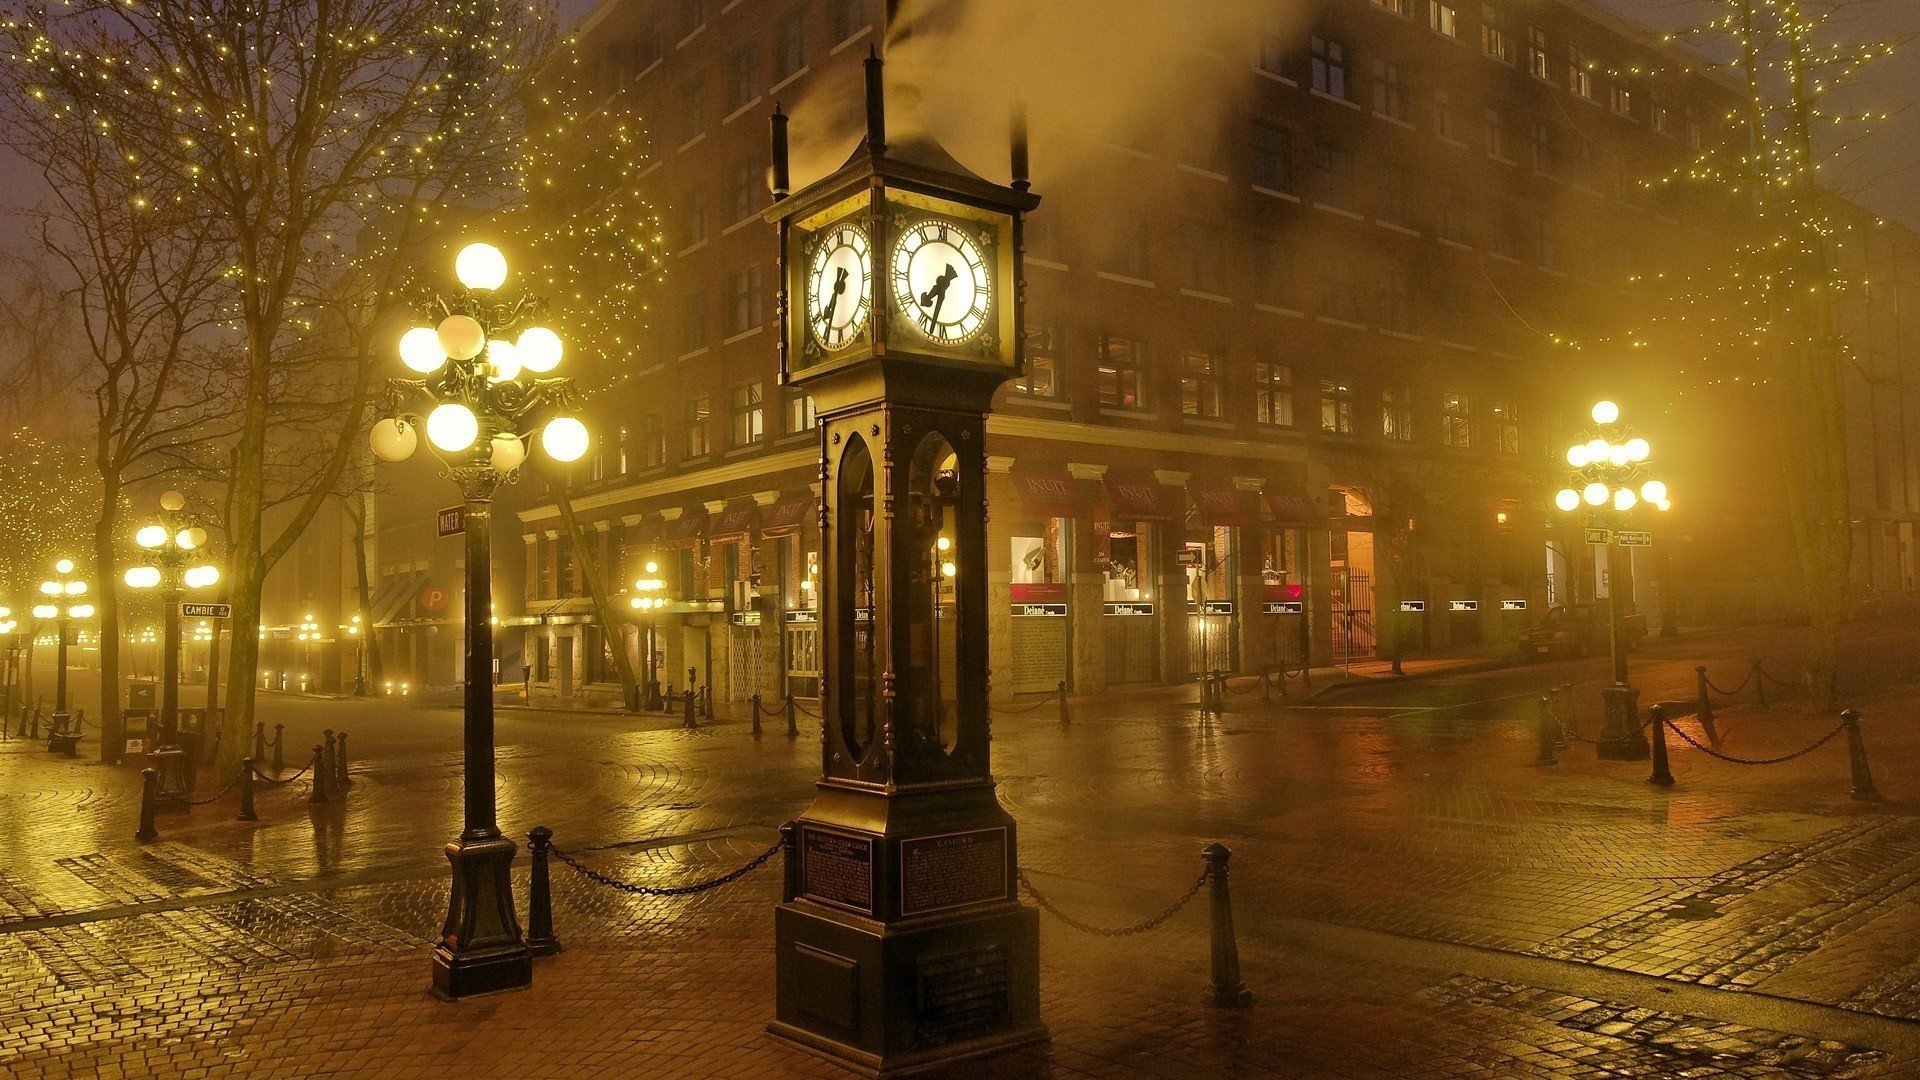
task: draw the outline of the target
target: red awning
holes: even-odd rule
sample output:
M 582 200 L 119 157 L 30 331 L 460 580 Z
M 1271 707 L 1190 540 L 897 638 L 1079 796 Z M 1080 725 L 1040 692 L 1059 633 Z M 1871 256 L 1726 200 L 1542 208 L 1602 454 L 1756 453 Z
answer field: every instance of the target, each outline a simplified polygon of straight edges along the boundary
M 751 534 L 758 508 L 751 506 L 727 509 L 711 519 L 708 534 L 709 541 L 715 543 L 740 539 Z
M 815 519 L 819 504 L 810 492 L 784 498 L 762 514 L 761 529 L 762 536 L 778 536 L 798 531 L 802 526 Z
M 665 524 L 661 536 L 661 545 L 671 548 L 697 547 L 701 541 L 708 521 L 707 516 L 703 514 L 696 516 L 685 516 Z
M 1081 483 L 1070 476 L 1064 468 L 1016 469 L 1011 476 L 1021 509 L 1032 516 L 1078 518 L 1085 516 L 1089 508 L 1089 499 Z
M 1301 526 L 1316 526 L 1325 524 L 1326 513 L 1303 486 L 1295 485 L 1278 485 L 1269 483 L 1265 491 L 1265 499 L 1268 509 L 1279 524 Z
M 1163 485 L 1150 479 L 1117 478 L 1109 475 L 1104 486 L 1109 508 L 1108 519 L 1112 521 L 1132 522 L 1151 521 L 1155 522 L 1174 521 L 1177 515 L 1178 500 L 1175 493 Z
M 1234 488 L 1197 486 L 1188 489 L 1200 521 L 1214 525 L 1245 526 L 1256 524 L 1258 520 L 1258 507 L 1252 494 Z

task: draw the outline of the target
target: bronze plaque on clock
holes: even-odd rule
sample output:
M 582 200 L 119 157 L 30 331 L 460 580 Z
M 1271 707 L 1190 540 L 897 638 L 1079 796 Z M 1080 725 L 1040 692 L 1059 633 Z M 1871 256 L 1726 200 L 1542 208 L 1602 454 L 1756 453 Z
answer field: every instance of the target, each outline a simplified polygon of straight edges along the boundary
M 801 892 L 809 898 L 869 915 L 873 915 L 874 842 L 871 838 L 848 835 L 803 825 L 801 832 Z
M 1007 829 L 1003 826 L 900 841 L 901 916 L 910 916 L 1008 899 L 1010 894 L 1007 860 Z

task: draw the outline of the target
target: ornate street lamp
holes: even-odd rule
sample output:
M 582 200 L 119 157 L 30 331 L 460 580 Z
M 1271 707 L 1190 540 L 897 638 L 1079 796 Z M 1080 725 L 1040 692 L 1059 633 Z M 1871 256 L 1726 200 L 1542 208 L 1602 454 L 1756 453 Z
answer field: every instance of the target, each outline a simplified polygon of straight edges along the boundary
M 362 614 L 354 613 L 346 629 L 348 636 L 354 640 L 355 650 L 354 696 L 363 698 L 366 694 L 366 671 L 365 658 L 366 640 L 363 632 L 364 620 Z
M 169 490 L 160 497 L 161 518 L 138 529 L 134 539 L 152 563 L 129 568 L 124 575 L 125 584 L 137 590 L 162 590 L 163 626 L 159 644 L 161 655 L 161 698 L 158 748 L 154 751 L 160 762 L 159 788 L 163 797 L 188 798 L 188 786 L 182 769 L 185 757 L 177 748 L 181 608 L 186 592 L 212 586 L 221 579 L 217 566 L 196 562 L 207 541 L 207 533 L 184 511 L 185 501 L 181 492 Z
M 1649 749 L 1636 721 L 1638 691 L 1629 683 L 1627 663 L 1628 639 L 1624 626 L 1626 561 L 1620 541 L 1620 527 L 1631 521 L 1637 508 L 1650 507 L 1663 513 L 1671 506 L 1666 483 L 1650 475 L 1651 444 L 1621 423 L 1619 406 L 1605 399 L 1595 404 L 1590 413 L 1593 424 L 1585 439 L 1570 446 L 1565 458 L 1572 471 L 1570 485 L 1556 493 L 1555 506 L 1564 513 L 1582 515 L 1590 543 L 1604 545 L 1608 580 L 1607 604 L 1614 683 L 1603 690 L 1605 720 L 1597 753 L 1603 758 L 1634 759 L 1647 757 Z
M 637 595 L 630 600 L 630 607 L 641 613 L 643 619 L 641 641 L 644 662 L 643 697 L 642 707 L 649 710 L 661 708 L 663 704 L 655 659 L 657 655 L 656 627 L 653 613 L 664 609 L 671 602 L 666 595 L 666 583 L 658 577 L 659 563 L 649 559 L 644 565 L 645 577 L 634 580 L 634 588 Z
M 19 676 L 17 624 L 9 607 L 0 606 L 0 727 L 4 726 L 12 715 L 14 699 Z
M 572 414 L 580 401 L 571 379 L 530 377 L 552 371 L 562 359 L 562 341 L 553 331 L 530 323 L 545 302 L 524 294 L 506 300 L 495 295 L 508 276 L 506 259 L 495 247 L 480 242 L 461 249 L 454 264 L 460 291 L 426 296 L 419 307 L 433 325 L 418 325 L 401 336 L 400 359 L 422 379 L 388 379 L 385 416 L 369 433 L 374 454 L 388 462 L 404 460 L 417 450 L 421 426 L 445 476 L 459 484 L 464 498 L 465 588 L 464 828 L 458 839 L 447 846 L 453 881 L 447 918 L 433 957 L 433 990 L 450 999 L 531 983 L 531 960 L 514 907 L 509 873 L 517 845 L 500 833 L 496 818 L 490 576 L 490 505 L 499 484 L 516 480 L 536 423 L 544 451 L 560 463 L 576 461 L 587 451 L 588 431 Z
M 74 575 L 74 563 L 69 559 L 62 558 L 56 561 L 54 578 L 41 582 L 40 591 L 47 600 L 34 608 L 35 619 L 55 621 L 58 634 L 56 660 L 56 708 L 52 719 L 56 730 L 66 730 L 69 718 L 68 705 L 67 653 L 71 620 L 92 618 L 94 607 L 83 600 L 89 589 L 87 581 Z

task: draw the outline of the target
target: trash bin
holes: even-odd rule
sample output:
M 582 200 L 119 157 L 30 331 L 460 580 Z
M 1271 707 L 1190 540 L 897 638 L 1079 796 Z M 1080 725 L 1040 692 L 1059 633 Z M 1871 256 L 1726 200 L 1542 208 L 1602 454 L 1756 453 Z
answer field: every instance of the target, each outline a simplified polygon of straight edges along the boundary
M 150 681 L 129 682 L 127 708 L 152 710 L 156 707 L 157 683 Z

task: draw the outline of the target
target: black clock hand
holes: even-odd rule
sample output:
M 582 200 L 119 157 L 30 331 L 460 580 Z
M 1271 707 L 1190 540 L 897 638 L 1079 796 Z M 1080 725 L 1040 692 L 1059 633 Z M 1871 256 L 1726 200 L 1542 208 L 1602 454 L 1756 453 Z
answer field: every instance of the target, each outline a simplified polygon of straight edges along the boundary
M 930 289 L 919 298 L 922 307 L 932 307 L 928 317 L 929 323 L 937 323 L 939 312 L 944 303 L 948 288 L 957 277 L 957 270 L 950 262 Z
M 845 290 L 849 271 L 844 267 L 838 267 L 832 296 L 824 311 L 824 323 L 830 328 L 833 324 L 833 317 L 838 301 Z

